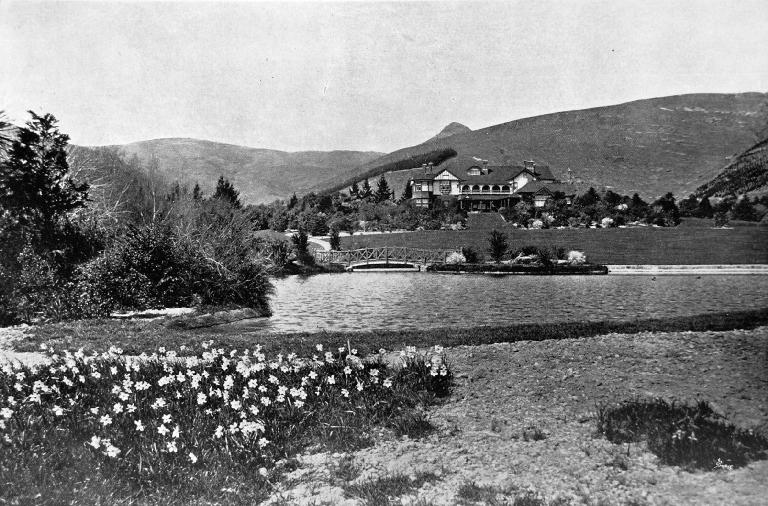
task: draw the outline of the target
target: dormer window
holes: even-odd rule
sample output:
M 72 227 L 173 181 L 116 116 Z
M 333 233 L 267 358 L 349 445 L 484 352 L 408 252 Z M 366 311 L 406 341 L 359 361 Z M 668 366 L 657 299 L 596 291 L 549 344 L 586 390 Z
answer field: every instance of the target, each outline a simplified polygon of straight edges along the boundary
M 467 174 L 470 176 L 476 176 L 481 175 L 481 169 L 478 167 L 471 167 L 467 170 Z

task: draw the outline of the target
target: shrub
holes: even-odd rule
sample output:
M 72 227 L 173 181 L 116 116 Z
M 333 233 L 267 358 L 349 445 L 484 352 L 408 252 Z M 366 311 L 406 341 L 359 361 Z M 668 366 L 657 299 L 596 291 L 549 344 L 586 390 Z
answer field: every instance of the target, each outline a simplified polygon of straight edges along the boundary
M 500 263 L 508 249 L 507 235 L 497 230 L 492 230 L 488 239 L 489 248 L 488 246 L 488 251 L 491 257 L 496 263 Z
M 649 450 L 658 456 L 664 464 L 683 466 L 692 469 L 712 469 L 725 466 L 744 466 L 751 460 L 766 458 L 768 439 L 750 430 L 744 430 L 736 427 L 714 412 L 708 403 L 701 401 L 694 406 L 666 402 L 662 399 L 646 400 L 626 401 L 618 406 L 598 406 L 597 429 L 613 443 L 625 443 L 647 441 Z
M 586 255 L 582 252 L 573 250 L 568 252 L 567 259 L 568 263 L 572 265 L 579 265 L 583 264 L 587 262 Z
M 341 249 L 341 242 L 338 228 L 333 228 L 330 230 L 329 243 L 332 250 L 337 251 Z
M 310 264 L 314 263 L 314 259 L 309 253 L 308 247 L 309 243 L 307 232 L 301 228 L 291 237 L 294 249 L 294 252 L 298 261 L 306 264 Z
M 471 247 L 466 246 L 461 248 L 461 254 L 464 256 L 466 263 L 478 263 L 482 261 L 482 259 L 479 253 Z
M 446 261 L 447 264 L 461 264 L 466 263 L 467 260 L 466 260 L 465 256 L 458 252 L 452 252 L 447 256 Z

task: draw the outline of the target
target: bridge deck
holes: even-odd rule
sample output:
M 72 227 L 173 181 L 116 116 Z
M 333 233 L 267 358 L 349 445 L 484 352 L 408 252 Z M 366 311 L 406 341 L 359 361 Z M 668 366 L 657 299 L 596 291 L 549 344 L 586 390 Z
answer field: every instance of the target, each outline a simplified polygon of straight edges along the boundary
M 342 264 L 348 266 L 377 264 L 384 265 L 391 263 L 418 265 L 430 265 L 438 263 L 445 263 L 449 255 L 455 251 L 451 250 L 434 250 L 403 247 L 381 247 L 377 248 L 368 248 L 352 250 L 330 251 L 315 251 L 315 258 L 318 263 L 329 263 Z

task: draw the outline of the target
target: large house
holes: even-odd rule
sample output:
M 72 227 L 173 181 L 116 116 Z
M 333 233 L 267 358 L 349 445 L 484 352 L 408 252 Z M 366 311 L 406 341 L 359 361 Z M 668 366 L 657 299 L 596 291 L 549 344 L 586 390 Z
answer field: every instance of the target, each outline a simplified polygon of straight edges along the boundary
M 563 192 L 569 201 L 576 195 L 575 186 L 563 183 L 556 179 L 548 166 L 538 165 L 533 161 L 524 161 L 522 166 L 499 165 L 489 166 L 487 160 L 472 158 L 453 158 L 437 170 L 430 164 L 422 165 L 423 173 L 411 178 L 412 202 L 419 207 L 431 207 L 436 199 L 458 199 L 461 208 L 471 211 L 492 211 L 504 207 L 510 207 L 522 200 L 533 202 L 535 206 L 541 207 L 557 192 Z

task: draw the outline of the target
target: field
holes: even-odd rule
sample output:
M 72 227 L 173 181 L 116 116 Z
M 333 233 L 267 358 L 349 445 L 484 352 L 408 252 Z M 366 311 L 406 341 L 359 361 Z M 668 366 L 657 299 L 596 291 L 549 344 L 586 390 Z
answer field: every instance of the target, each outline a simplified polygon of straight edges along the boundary
M 768 227 L 735 227 L 731 229 L 716 229 L 709 227 L 682 226 L 674 228 L 658 228 L 531 230 L 505 228 L 512 250 L 527 245 L 556 246 L 585 252 L 589 262 L 612 265 L 634 265 L 651 264 L 662 265 L 731 264 L 751 264 L 768 263 Z M 488 230 L 445 231 L 421 231 L 408 233 L 365 235 L 342 238 L 343 249 L 389 246 L 404 246 L 429 249 L 458 249 L 468 245 L 486 255 Z

